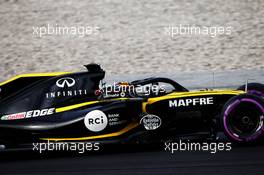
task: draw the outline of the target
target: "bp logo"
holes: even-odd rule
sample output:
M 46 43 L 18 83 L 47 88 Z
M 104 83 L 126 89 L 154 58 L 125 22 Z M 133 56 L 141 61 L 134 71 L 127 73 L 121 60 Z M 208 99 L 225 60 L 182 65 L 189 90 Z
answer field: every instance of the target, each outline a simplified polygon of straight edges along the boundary
M 99 110 L 95 110 L 93 111 L 92 111 L 86 114 L 85 118 L 84 119 L 84 123 L 88 130 L 89 129 L 91 131 L 96 132 L 103 131 L 101 130 L 105 129 L 108 123 L 108 121 L 107 117 L 104 112 L 103 112 Z

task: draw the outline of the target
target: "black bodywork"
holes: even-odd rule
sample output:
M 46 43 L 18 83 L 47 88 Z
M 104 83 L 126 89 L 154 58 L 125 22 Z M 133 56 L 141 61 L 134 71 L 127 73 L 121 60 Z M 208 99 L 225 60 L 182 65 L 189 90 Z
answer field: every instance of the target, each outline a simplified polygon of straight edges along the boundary
M 134 93 L 127 92 L 123 95 L 113 92 L 111 97 L 106 96 L 102 90 L 102 80 L 106 73 L 97 65 L 86 65 L 88 71 L 77 73 L 66 73 L 61 75 L 53 76 L 22 77 L 1 85 L 0 100 L 0 132 L 0 144 L 5 145 L 6 148 L 21 147 L 29 145 L 33 142 L 54 141 L 96 141 L 101 142 L 140 143 L 148 143 L 154 141 L 159 141 L 178 137 L 201 136 L 210 139 L 215 139 L 215 135 L 217 131 L 221 130 L 220 120 L 220 116 L 223 106 L 233 97 L 245 93 L 241 90 L 235 91 L 214 91 L 210 90 L 191 92 L 174 81 L 166 78 L 152 78 L 135 81 L 127 84 L 134 86 L 163 83 L 172 86 L 172 91 L 166 92 L 150 93 L 146 95 L 141 95 Z M 85 116 L 90 112 L 95 110 L 99 110 L 104 112 L 108 118 L 108 125 L 102 131 L 96 132 L 91 131 L 85 126 L 84 121 Z M 168 105 L 169 100 L 178 99 L 184 100 L 192 98 L 206 98 L 211 96 L 214 100 L 214 103 L 210 105 L 195 105 L 183 106 L 175 108 Z M 159 117 L 162 123 L 158 128 L 151 130 L 147 130 L 140 121 L 146 114 L 151 114 Z M 51 109 L 54 111 L 49 115 L 31 117 L 35 110 Z M 16 120 L 16 117 L 21 116 L 23 117 Z M 11 115 L 23 113 L 22 115 Z

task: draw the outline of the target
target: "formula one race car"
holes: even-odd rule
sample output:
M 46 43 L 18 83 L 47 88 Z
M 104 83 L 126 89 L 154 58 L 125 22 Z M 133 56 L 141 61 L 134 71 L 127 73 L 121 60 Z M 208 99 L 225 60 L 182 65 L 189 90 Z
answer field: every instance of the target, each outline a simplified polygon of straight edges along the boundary
M 14 148 L 26 148 L 37 142 L 73 142 L 132 143 L 147 143 L 185 137 L 196 138 L 204 137 L 210 139 L 216 139 L 216 133 L 222 130 L 231 141 L 239 143 L 248 143 L 260 141 L 264 134 L 263 120 L 264 116 L 264 85 L 257 83 L 251 83 L 240 87 L 236 90 L 205 90 L 189 91 L 173 80 L 166 78 L 151 78 L 129 82 L 122 82 L 109 86 L 102 82 L 105 73 L 98 64 L 85 65 L 88 71 L 76 73 L 63 72 L 55 73 L 31 74 L 20 75 L 0 84 L 0 146 L 2 150 Z

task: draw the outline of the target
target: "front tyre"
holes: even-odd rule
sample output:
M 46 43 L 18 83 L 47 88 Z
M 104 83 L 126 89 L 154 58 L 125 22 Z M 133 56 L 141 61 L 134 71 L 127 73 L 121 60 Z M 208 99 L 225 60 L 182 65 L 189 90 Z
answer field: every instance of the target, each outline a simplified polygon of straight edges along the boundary
M 249 83 L 247 86 L 247 93 L 250 94 L 258 96 L 264 98 L 264 84 L 258 83 Z M 240 90 L 244 90 L 246 89 L 246 85 L 242 85 L 244 86 L 241 86 L 237 89 Z
M 264 120 L 264 100 L 260 97 L 254 95 L 246 94 L 236 96 L 232 98 L 227 102 L 222 111 L 222 119 L 223 129 L 226 136 L 232 141 L 239 143 L 251 143 L 259 141 L 263 138 L 264 134 L 264 128 L 263 124 Z

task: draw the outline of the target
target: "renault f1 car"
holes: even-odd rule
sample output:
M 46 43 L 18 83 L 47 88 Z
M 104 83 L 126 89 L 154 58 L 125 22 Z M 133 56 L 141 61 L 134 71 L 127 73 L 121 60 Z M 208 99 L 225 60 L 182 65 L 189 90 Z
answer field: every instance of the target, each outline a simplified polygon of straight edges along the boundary
M 165 78 L 150 78 L 128 82 L 120 82 L 109 87 L 102 81 L 106 73 L 96 64 L 86 65 L 87 71 L 75 73 L 64 72 L 20 75 L 0 84 L 0 144 L 2 149 L 27 147 L 34 142 L 72 142 L 95 142 L 110 143 L 114 142 L 123 143 L 147 143 L 175 138 L 192 137 L 204 137 L 210 139 L 216 139 L 216 133 L 222 130 L 231 141 L 239 143 L 248 143 L 260 141 L 264 134 L 263 120 L 264 116 L 264 85 L 257 83 L 251 83 L 240 87 L 236 90 L 198 90 L 190 91 L 171 79 Z

